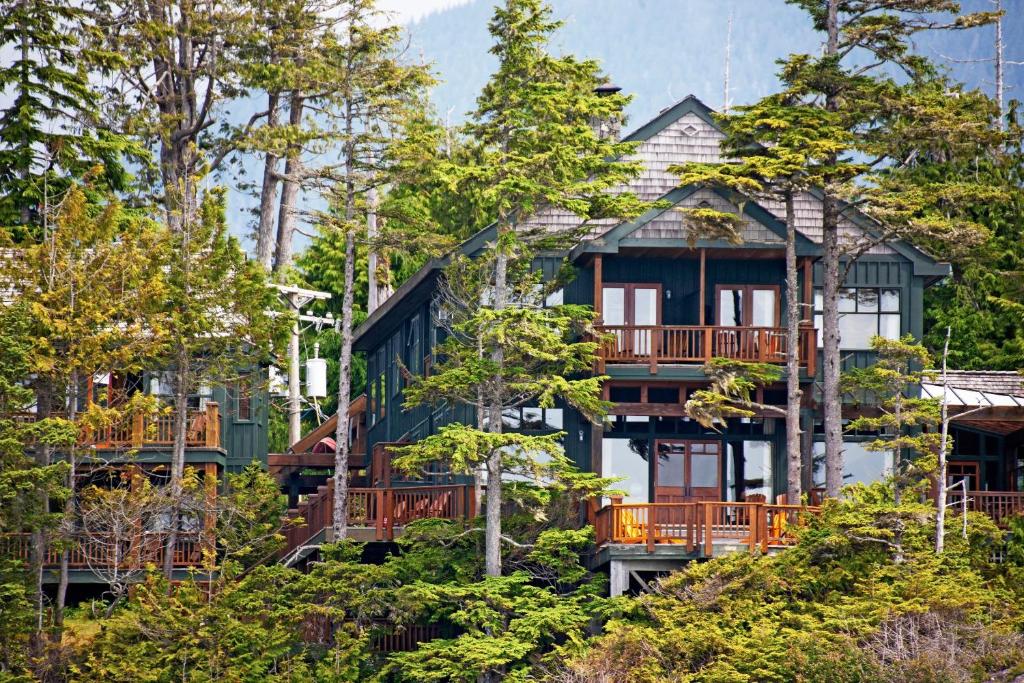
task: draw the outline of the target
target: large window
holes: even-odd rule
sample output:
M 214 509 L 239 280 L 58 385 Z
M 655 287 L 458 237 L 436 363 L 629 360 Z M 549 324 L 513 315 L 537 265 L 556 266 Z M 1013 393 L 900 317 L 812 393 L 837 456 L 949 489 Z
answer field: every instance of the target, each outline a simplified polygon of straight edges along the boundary
M 613 484 L 612 488 L 624 491 L 624 502 L 645 503 L 649 502 L 649 448 L 647 439 L 603 438 L 602 443 L 602 477 L 614 477 L 623 479 Z
M 719 285 L 717 289 L 718 311 L 718 322 L 719 326 L 773 327 L 779 324 L 779 288 L 774 286 L 740 285 Z
M 871 348 L 870 342 L 872 337 L 879 336 L 890 339 L 898 339 L 901 333 L 900 290 L 892 288 L 860 288 L 843 288 L 839 290 L 839 316 L 840 348 L 847 350 L 866 350 Z M 823 289 L 817 288 L 814 295 L 815 325 L 818 331 L 818 347 L 823 346 Z
M 894 459 L 893 451 L 869 451 L 862 442 L 843 441 L 843 485 L 854 483 L 872 483 L 881 480 L 893 473 Z M 816 487 L 825 486 L 825 443 L 820 441 L 814 443 L 813 456 L 813 476 Z
M 763 495 L 768 502 L 772 501 L 772 470 L 773 450 L 771 441 L 748 440 L 727 442 L 727 498 L 731 501 L 742 501 L 751 495 Z

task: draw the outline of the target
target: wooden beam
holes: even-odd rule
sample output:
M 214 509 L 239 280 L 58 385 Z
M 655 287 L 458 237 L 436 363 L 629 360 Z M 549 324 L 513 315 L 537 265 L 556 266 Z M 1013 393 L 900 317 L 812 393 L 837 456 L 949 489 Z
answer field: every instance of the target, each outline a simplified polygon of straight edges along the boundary
M 813 320 L 813 276 L 812 259 L 808 257 L 803 259 L 803 303 L 807 306 L 801 312 L 800 320 Z
M 603 316 L 602 306 L 603 302 L 603 255 L 597 254 L 594 258 L 593 268 L 594 270 L 594 303 L 593 307 L 596 315 L 597 324 L 601 324 Z
M 699 325 L 704 327 L 705 323 L 706 294 L 705 290 L 706 284 L 706 249 L 700 248 L 700 265 L 699 302 Z

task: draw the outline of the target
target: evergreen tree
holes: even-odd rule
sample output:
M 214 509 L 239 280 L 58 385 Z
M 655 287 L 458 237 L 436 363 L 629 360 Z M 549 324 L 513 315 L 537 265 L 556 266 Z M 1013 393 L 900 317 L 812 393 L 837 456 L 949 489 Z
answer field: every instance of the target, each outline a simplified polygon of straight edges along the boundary
M 266 282 L 266 274 L 257 263 L 248 261 L 238 243 L 227 231 L 223 190 L 214 189 L 203 198 L 199 220 L 182 222 L 166 236 L 165 267 L 166 287 L 161 323 L 166 340 L 159 359 L 169 371 L 174 413 L 173 440 L 170 474 L 170 498 L 176 506 L 168 532 L 164 571 L 169 579 L 172 569 L 173 547 L 176 542 L 185 470 L 185 454 L 188 424 L 188 397 L 205 384 L 218 383 L 232 387 L 236 398 L 257 390 L 261 370 L 269 360 L 272 349 L 281 342 L 287 319 L 274 313 L 280 303 L 277 294 Z
M 0 226 L 21 225 L 21 237 L 30 226 L 38 230 L 49 206 L 55 206 L 73 181 L 90 175 L 107 190 L 123 190 L 128 182 L 121 155 L 131 147 L 127 139 L 103 127 L 99 119 L 99 96 L 89 79 L 95 69 L 108 69 L 119 61 L 116 55 L 89 47 L 87 37 L 97 30 L 97 21 L 83 6 L 48 0 L 5 0 L 0 3 L 0 14 L 5 18 L 0 27 L 0 49 L 6 56 L 0 67 L 0 90 L 6 103 L 0 110 Z
M 58 443 L 41 439 L 34 446 L 37 467 L 48 468 L 58 456 L 69 463 L 66 485 L 69 492 L 64 524 L 56 538 L 37 532 L 34 545 L 35 568 L 40 568 L 47 548 L 53 541 L 72 542 L 65 533 L 74 527 L 74 487 L 82 454 L 77 452 L 78 434 L 87 428 L 117 420 L 127 420 L 127 405 L 91 410 L 92 398 L 84 394 L 90 378 L 98 374 L 138 372 L 162 340 L 153 319 L 162 293 L 161 242 L 153 223 L 127 214 L 118 202 L 111 200 L 99 207 L 89 201 L 84 190 L 72 186 L 52 216 L 48 216 L 46 237 L 11 252 L 3 280 L 6 291 L 14 292 L 18 302 L 32 312 L 30 332 L 35 341 L 25 382 L 33 388 L 36 415 L 44 424 L 51 420 L 66 426 L 67 436 Z M 61 568 L 53 623 L 59 635 L 68 580 L 67 549 L 61 551 Z M 49 504 L 42 499 L 37 504 L 45 510 Z
M 498 68 L 478 98 L 477 108 L 465 130 L 476 146 L 467 158 L 444 168 L 454 188 L 466 188 L 481 205 L 494 207 L 496 231 L 490 271 L 486 273 L 487 305 L 493 312 L 492 324 L 501 329 L 515 284 L 510 278 L 517 261 L 529 263 L 536 244 L 563 245 L 584 233 L 588 220 L 611 216 L 626 217 L 642 212 L 642 205 L 632 194 L 609 192 L 639 172 L 638 164 L 620 160 L 633 146 L 599 134 L 594 123 L 621 120 L 625 98 L 617 94 L 603 96 L 594 90 L 602 82 L 597 63 L 568 56 L 556 57 L 548 52 L 548 41 L 560 23 L 550 20 L 551 9 L 541 0 L 508 0 L 496 9 L 489 29 L 496 42 L 490 51 L 498 58 Z M 500 342 L 487 348 L 492 375 L 474 378 L 482 392 L 477 399 L 484 408 L 477 429 L 484 429 L 482 416 L 485 411 L 488 432 L 502 434 L 502 411 L 509 395 L 504 385 L 506 342 L 493 335 Z M 487 573 L 492 576 L 500 575 L 501 480 L 503 450 L 494 448 L 487 457 Z M 546 207 L 567 211 L 580 217 L 580 230 L 559 234 L 525 226 L 528 220 Z
M 787 98 L 837 114 L 841 126 L 856 136 L 851 149 L 862 154 L 827 157 L 826 165 L 838 169 L 836 174 L 826 174 L 822 188 L 823 354 L 824 358 L 822 395 L 826 453 L 826 493 L 831 496 L 838 495 L 842 474 L 842 442 L 838 292 L 854 259 L 879 241 L 877 236 L 851 243 L 841 235 L 841 218 L 852 207 L 868 210 L 872 204 L 862 202 L 862 188 L 887 180 L 890 184 L 874 195 L 875 205 L 899 204 L 897 187 L 905 166 L 919 155 L 941 154 L 954 155 L 985 144 L 998 144 L 998 133 L 992 129 L 995 109 L 980 95 L 953 87 L 937 76 L 932 64 L 913 52 L 913 37 L 925 30 L 962 30 L 993 20 L 993 13 L 959 14 L 959 5 L 941 0 L 787 0 L 807 11 L 816 28 L 826 36 L 822 55 L 792 55 L 782 64 L 781 78 Z M 935 236 L 938 223 L 957 227 L 960 237 L 965 235 L 959 220 L 942 218 L 953 213 L 921 201 L 936 197 L 951 198 L 946 192 L 928 197 L 918 192 L 911 203 L 893 211 L 882 211 L 884 240 L 912 228 Z M 901 82 L 895 80 L 891 73 L 900 72 Z
M 786 372 L 787 398 L 786 411 L 787 495 L 791 502 L 800 501 L 803 464 L 800 439 L 800 408 L 803 393 L 799 386 L 800 320 L 810 318 L 810 311 L 801 311 L 797 268 L 795 198 L 801 193 L 822 185 L 826 174 L 837 178 L 837 169 L 828 162 L 849 150 L 853 137 L 840 126 L 837 116 L 822 109 L 795 104 L 780 96 L 770 96 L 751 106 L 737 108 L 734 113 L 718 117 L 725 136 L 721 144 L 723 157 L 737 161 L 721 164 L 687 164 L 669 170 L 679 173 L 682 184 L 701 183 L 727 188 L 738 195 L 736 204 L 741 206 L 746 198 L 778 200 L 785 207 L 786 239 Z M 711 394 L 703 390 L 694 407 L 709 425 L 714 418 L 722 418 L 722 407 L 711 408 L 724 400 L 727 405 L 735 402 L 750 403 L 749 398 L 736 397 L 733 382 L 712 381 Z M 724 237 L 736 239 L 735 230 L 741 217 L 708 208 L 688 211 L 697 231 L 707 233 L 725 232 Z M 740 374 L 764 377 L 766 370 L 752 367 L 738 369 Z

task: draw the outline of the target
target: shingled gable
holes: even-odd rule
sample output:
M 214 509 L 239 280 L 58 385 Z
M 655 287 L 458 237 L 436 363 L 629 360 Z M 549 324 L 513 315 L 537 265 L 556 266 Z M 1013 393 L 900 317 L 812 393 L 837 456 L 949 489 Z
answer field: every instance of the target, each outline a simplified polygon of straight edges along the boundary
M 604 220 L 594 222 L 595 231 L 571 251 L 572 259 L 587 252 L 614 253 L 622 246 L 691 246 L 680 238 L 646 239 L 638 236 L 638 230 L 670 215 L 666 211 L 683 203 L 701 188 L 678 186 L 678 178 L 667 171 L 670 166 L 689 161 L 713 163 L 723 161 L 718 146 L 723 134 L 714 119 L 714 111 L 692 93 L 666 109 L 625 137 L 625 141 L 640 143 L 634 156 L 643 162 L 643 172 L 626 187 L 647 201 L 662 200 L 672 206 L 650 210 L 632 221 L 620 222 Z M 449 260 L 443 258 L 431 260 L 402 286 L 355 331 L 356 348 L 367 331 L 385 318 L 399 317 L 408 304 L 407 295 L 435 277 Z M 820 192 L 806 192 L 797 198 L 798 254 L 811 256 L 820 256 Z M 898 254 L 912 262 L 916 274 L 923 275 L 934 281 L 949 274 L 950 268 L 909 243 L 897 240 L 874 246 L 867 254 Z M 760 235 L 785 237 L 785 226 L 779 215 L 781 205 L 747 199 L 742 202 L 744 219 L 765 229 Z M 579 220 L 562 209 L 540 210 L 528 223 L 532 227 L 549 223 L 565 227 L 579 226 Z M 876 225 L 859 211 L 846 211 L 839 228 L 846 234 L 869 234 Z M 457 251 L 472 257 L 495 238 L 496 227 L 493 223 L 458 246 Z M 700 241 L 696 247 L 720 247 L 735 246 L 722 242 Z M 770 240 L 742 245 L 747 248 L 779 246 Z M 702 188 L 721 198 L 735 204 L 724 190 Z M 643 244 L 632 240 L 645 239 Z

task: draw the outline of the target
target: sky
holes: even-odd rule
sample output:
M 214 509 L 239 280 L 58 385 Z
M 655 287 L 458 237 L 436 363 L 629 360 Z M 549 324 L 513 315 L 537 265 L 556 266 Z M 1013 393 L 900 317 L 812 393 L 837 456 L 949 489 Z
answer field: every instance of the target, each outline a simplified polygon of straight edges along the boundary
M 393 13 L 398 23 L 406 23 L 417 20 L 433 12 L 469 2 L 471 0 L 381 0 L 379 4 L 380 8 L 389 13 Z

